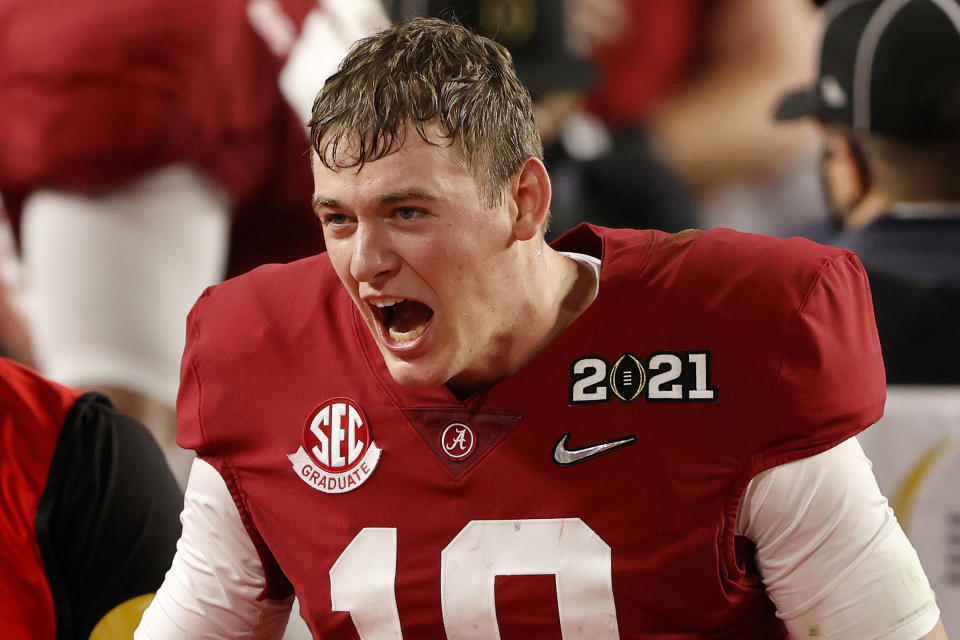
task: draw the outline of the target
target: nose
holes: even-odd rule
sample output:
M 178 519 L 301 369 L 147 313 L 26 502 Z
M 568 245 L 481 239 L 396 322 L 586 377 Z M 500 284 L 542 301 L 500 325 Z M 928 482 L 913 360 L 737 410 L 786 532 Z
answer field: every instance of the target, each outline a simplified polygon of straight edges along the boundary
M 366 224 L 360 223 L 354 235 L 354 244 L 350 266 L 351 275 L 359 282 L 366 282 L 371 283 L 396 271 L 399 266 L 399 258 L 390 243 L 389 232 L 384 229 L 378 229 L 376 223 Z

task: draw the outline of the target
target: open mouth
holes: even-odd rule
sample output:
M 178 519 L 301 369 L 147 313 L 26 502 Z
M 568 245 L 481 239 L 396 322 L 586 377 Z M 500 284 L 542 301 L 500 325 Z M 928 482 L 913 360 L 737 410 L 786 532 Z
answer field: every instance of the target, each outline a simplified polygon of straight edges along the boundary
M 370 304 L 378 321 L 391 341 L 400 344 L 412 342 L 422 335 L 433 316 L 433 310 L 428 306 L 417 301 L 398 298 L 383 298 L 376 300 L 371 300 Z

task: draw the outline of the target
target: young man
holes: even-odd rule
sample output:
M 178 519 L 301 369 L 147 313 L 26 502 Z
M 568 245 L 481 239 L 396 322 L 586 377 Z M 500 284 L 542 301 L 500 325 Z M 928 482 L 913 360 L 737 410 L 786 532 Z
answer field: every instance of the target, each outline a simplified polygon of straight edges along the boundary
M 180 443 L 199 453 L 187 488 L 183 538 L 170 574 L 138 630 L 137 638 L 277 637 L 295 591 L 313 635 L 325 638 L 758 638 L 819 637 L 944 638 L 937 606 L 914 553 L 881 496 L 854 436 L 883 412 L 883 372 L 864 273 L 853 254 L 800 240 L 782 241 L 728 232 L 678 234 L 580 227 L 551 247 L 542 239 L 551 196 L 529 100 L 503 47 L 438 19 L 401 23 L 357 44 L 318 96 L 313 113 L 315 203 L 329 253 L 288 265 L 266 267 L 207 291 L 191 312 L 179 403 Z

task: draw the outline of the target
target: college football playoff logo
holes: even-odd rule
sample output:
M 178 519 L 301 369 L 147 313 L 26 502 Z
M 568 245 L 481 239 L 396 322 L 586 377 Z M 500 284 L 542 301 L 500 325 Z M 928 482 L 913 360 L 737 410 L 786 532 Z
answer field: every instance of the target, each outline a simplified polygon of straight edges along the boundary
M 570 369 L 571 382 L 569 394 L 569 405 L 588 405 L 610 402 L 613 397 L 627 404 L 642 398 L 644 402 L 718 403 L 718 389 L 712 384 L 711 371 L 711 354 L 709 350 L 688 350 L 683 352 L 673 351 L 657 351 L 644 358 L 628 352 L 617 357 L 611 365 L 608 359 L 600 355 L 586 355 L 573 360 Z
M 298 477 L 313 488 L 326 493 L 342 493 L 355 489 L 368 479 L 378 463 L 381 451 L 373 441 L 371 430 L 365 415 L 357 404 L 346 398 L 336 398 L 327 401 L 315 408 L 308 418 L 304 427 L 302 445 L 297 452 L 288 456 Z

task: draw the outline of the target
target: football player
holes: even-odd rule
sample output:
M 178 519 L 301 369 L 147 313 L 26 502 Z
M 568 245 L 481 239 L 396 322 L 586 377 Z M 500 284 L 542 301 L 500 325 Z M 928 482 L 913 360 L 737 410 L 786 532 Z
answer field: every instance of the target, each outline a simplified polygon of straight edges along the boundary
M 291 264 L 264 267 L 206 291 L 191 311 L 178 407 L 179 442 L 198 453 L 188 484 L 181 542 L 170 573 L 137 630 L 137 638 L 278 637 L 293 593 L 315 638 L 673 638 L 945 638 L 936 602 L 916 555 L 881 495 L 855 435 L 881 417 L 885 381 L 866 278 L 854 254 L 801 240 L 779 240 L 724 230 L 675 234 L 581 226 L 549 246 L 544 239 L 551 194 L 529 98 L 504 47 L 440 19 L 414 19 L 358 42 L 316 99 L 311 122 L 316 207 L 329 252 Z

